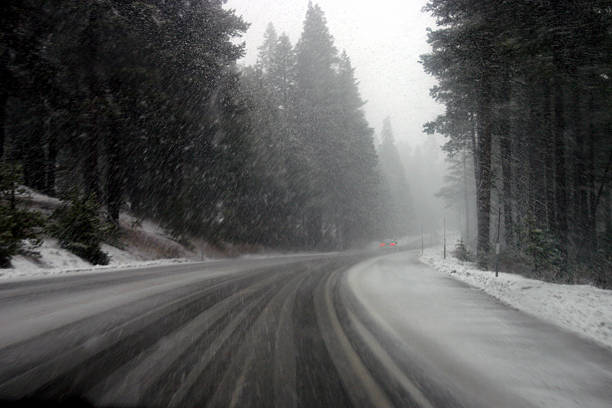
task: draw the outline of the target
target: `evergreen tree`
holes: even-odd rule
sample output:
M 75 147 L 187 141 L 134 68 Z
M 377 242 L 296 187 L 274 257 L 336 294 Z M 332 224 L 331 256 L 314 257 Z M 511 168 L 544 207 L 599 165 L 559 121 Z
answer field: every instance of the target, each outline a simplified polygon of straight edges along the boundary
M 212 151 L 219 129 L 217 117 L 210 113 L 220 110 L 214 105 L 221 102 L 219 88 L 233 76 L 232 65 L 242 54 L 243 48 L 230 40 L 246 29 L 246 25 L 219 1 L 172 4 L 158 0 L 119 2 L 112 0 L 57 3 L 47 6 L 38 1 L 8 2 L 4 7 L 1 41 L 6 42 L 2 62 L 2 80 L 7 83 L 17 78 L 21 82 L 4 102 L 2 111 L 14 124 L 4 139 L 12 158 L 23 163 L 25 184 L 52 193 L 71 190 L 75 186 L 98 197 L 106 206 L 110 219 L 117 223 L 120 209 L 128 202 L 139 215 L 152 217 L 162 222 L 178 234 L 185 232 L 186 217 L 201 206 L 200 201 L 185 201 L 193 189 L 207 189 L 212 181 L 203 179 L 197 170 L 214 164 Z M 209 210 L 217 204 L 206 202 Z M 194 149 L 203 154 L 192 156 Z M 222 169 L 218 169 L 220 174 L 230 174 Z
M 22 209 L 17 206 L 16 196 L 19 191 L 19 185 L 21 181 L 21 172 L 19 166 L 8 164 L 0 160 L 0 268 L 6 268 L 11 266 L 11 257 L 20 253 L 31 253 L 39 246 L 41 242 L 39 238 L 44 224 L 42 216 L 39 213 Z
M 39 0 L 3 2 L 0 55 L 2 90 L 0 155 L 22 165 L 26 186 L 58 195 L 75 190 L 82 196 L 96 197 L 111 222 L 118 226 L 120 212 L 127 208 L 140 217 L 154 218 L 175 236 L 198 235 L 212 242 L 230 241 L 289 247 L 345 247 L 363 240 L 379 226 L 380 210 L 375 203 L 380 186 L 370 128 L 365 120 L 353 70 L 347 56 L 338 57 L 321 8 L 310 3 L 301 39 L 295 49 L 285 34 L 277 35 L 272 25 L 267 30 L 256 67 L 238 72 L 234 64 L 244 50 L 232 40 L 248 27 L 234 12 L 223 8 L 224 1 L 193 2 L 90 0 L 47 4 Z
M 335 232 L 335 218 L 337 214 L 335 207 L 337 200 L 336 189 L 339 185 L 337 176 L 339 171 L 336 153 L 340 151 L 340 141 L 338 137 L 338 125 L 334 117 L 339 107 L 335 104 L 334 93 L 336 77 L 335 68 L 338 62 L 337 51 L 333 43 L 333 39 L 328 30 L 323 12 L 319 6 L 309 3 L 302 34 L 296 48 L 296 81 L 298 134 L 307 160 L 308 172 L 307 183 L 301 187 L 310 193 L 304 216 L 304 228 L 308 246 L 318 246 L 324 244 Z
M 311 4 L 305 20 L 305 30 L 294 52 L 286 35 L 277 36 L 272 24 L 268 26 L 256 66 L 243 70 L 243 83 L 249 97 L 250 129 L 255 154 L 254 177 L 251 205 L 258 209 L 253 215 L 265 242 L 291 246 L 319 246 L 344 248 L 359 242 L 364 242 L 380 231 L 381 211 L 378 201 L 381 186 L 377 168 L 377 159 L 372 139 L 372 130 L 368 125 L 362 110 L 364 103 L 359 94 L 357 81 L 348 56 L 344 53 L 338 57 L 326 26 L 323 14 L 319 7 Z
M 263 75 L 269 74 L 272 68 L 272 66 L 278 44 L 278 36 L 273 24 L 269 23 L 264 34 L 264 41 L 262 45 L 258 48 L 259 50 L 258 58 L 256 66 L 257 70 Z
M 405 170 L 403 166 L 396 146 L 390 118 L 387 117 L 383 122 L 383 127 L 381 133 L 381 143 L 379 147 L 379 152 L 381 172 L 384 178 L 388 196 L 386 200 L 386 207 L 387 231 L 395 237 L 406 235 L 414 229 L 414 215 L 412 201 L 409 186 L 406 179 Z
M 109 261 L 108 255 L 101 250 L 100 245 L 106 233 L 106 227 L 101 219 L 99 211 L 99 205 L 95 197 L 91 196 L 80 195 L 75 192 L 70 195 L 60 207 L 53 212 L 48 228 L 52 236 L 58 239 L 61 246 L 95 265 L 106 265 Z
M 356 242 L 363 242 L 382 233 L 381 223 L 383 215 L 380 200 L 382 193 L 382 181 L 378 169 L 378 160 L 373 141 L 373 130 L 367 122 L 362 108 L 365 104 L 359 93 L 358 84 L 350 59 L 344 51 L 340 57 L 338 76 L 338 103 L 341 108 L 337 119 L 340 126 L 343 143 L 341 150 L 337 152 L 338 160 L 342 160 L 340 171 L 343 185 L 342 194 L 339 198 L 338 221 L 340 229 L 340 238 L 344 247 Z
M 553 264 L 562 280 L 574 281 L 583 270 L 610 264 L 608 259 L 599 257 L 597 248 L 605 218 L 599 206 L 610 183 L 608 172 L 611 163 L 610 142 L 603 136 L 610 121 L 610 99 L 603 95 L 611 89 L 608 72 L 612 62 L 610 53 L 612 14 L 605 1 L 572 0 L 535 2 L 521 1 L 493 3 L 479 0 L 454 1 L 431 0 L 426 7 L 438 20 L 439 28 L 428 35 L 433 52 L 422 57 L 425 70 L 439 79 L 439 85 L 432 90 L 434 97 L 446 105 L 446 113 L 428 126 L 429 130 L 447 134 L 449 154 L 468 147 L 473 155 L 479 212 L 478 255 L 482 265 L 486 265 L 490 208 L 503 210 L 503 236 L 506 248 L 526 252 L 545 237 L 553 257 L 560 261 Z M 590 277 L 604 284 L 610 280 L 598 272 Z

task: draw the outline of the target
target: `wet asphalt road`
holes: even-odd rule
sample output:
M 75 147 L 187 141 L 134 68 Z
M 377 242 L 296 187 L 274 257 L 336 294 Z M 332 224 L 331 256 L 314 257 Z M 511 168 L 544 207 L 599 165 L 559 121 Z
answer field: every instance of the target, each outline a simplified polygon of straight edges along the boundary
M 452 393 L 439 379 L 432 382 L 417 360 L 402 356 L 402 345 L 377 325 L 347 283 L 347 270 L 369 258 L 371 254 L 346 253 L 257 259 L 245 259 L 158 267 L 0 284 L 0 401 L 34 398 L 38 401 L 68 402 L 98 406 L 193 407 L 472 407 L 465 393 Z M 517 400 L 517 406 L 528 406 L 525 401 Z
M 383 389 L 353 350 L 347 356 L 343 349 L 350 343 L 351 329 L 343 316 L 337 293 L 344 271 L 364 258 L 364 255 L 305 256 L 270 259 L 253 259 L 173 266 L 0 284 L 0 398 L 8 400 L 26 397 L 47 401 L 67 401 L 76 396 L 97 406 L 109 406 L 242 407 L 249 406 L 314 407 L 385 406 L 391 401 Z

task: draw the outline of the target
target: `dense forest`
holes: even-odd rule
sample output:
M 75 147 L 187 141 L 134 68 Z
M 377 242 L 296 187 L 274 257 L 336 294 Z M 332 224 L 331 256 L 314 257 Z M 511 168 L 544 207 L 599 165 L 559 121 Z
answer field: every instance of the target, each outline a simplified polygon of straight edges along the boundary
M 97 207 L 111 225 L 119 225 L 119 212 L 126 211 L 158 221 L 177 238 L 198 236 L 212 243 L 247 243 L 282 248 L 345 248 L 388 233 L 406 233 L 388 214 L 398 216 L 396 199 L 380 168 L 371 128 L 365 119 L 357 83 L 349 57 L 336 49 L 322 10 L 310 3 L 299 41 L 294 47 L 286 35 L 278 35 L 270 24 L 255 67 L 243 67 L 236 63 L 245 52 L 239 40 L 249 25 L 225 6 L 223 0 L 186 2 L 97 0 L 50 2 L 39 0 L 6 0 L 0 7 L 0 156 L 2 164 L 1 220 L 5 265 L 8 254 L 16 252 L 20 240 L 35 237 L 42 220 L 24 223 L 29 216 L 15 205 L 15 191 L 20 184 L 52 196 L 71 197 L 74 208 L 88 209 L 90 228 Z
M 430 0 L 425 9 L 437 19 L 438 28 L 429 32 L 430 54 L 422 56 L 422 62 L 427 72 L 435 76 L 440 84 L 431 90 L 432 96 L 446 106 L 446 113 L 426 125 L 427 132 L 447 135 L 445 148 L 451 163 L 450 184 L 441 193 L 461 208 L 469 228 L 471 213 L 477 214 L 477 258 L 483 267 L 492 265 L 492 242 L 501 241 L 503 258 L 522 259 L 529 263 L 540 277 L 570 282 L 589 281 L 608 287 L 612 286 L 612 198 L 610 187 L 612 155 L 612 7 L 608 0 L 518 0 L 493 2 L 484 0 Z

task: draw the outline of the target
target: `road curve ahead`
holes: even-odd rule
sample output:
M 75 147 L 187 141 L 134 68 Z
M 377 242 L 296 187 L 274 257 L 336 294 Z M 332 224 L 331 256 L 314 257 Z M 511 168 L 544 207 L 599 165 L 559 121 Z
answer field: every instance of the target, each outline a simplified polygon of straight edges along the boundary
M 336 407 L 389 405 L 389 400 L 353 350 L 346 358 L 341 352 L 349 344 L 334 305 L 336 288 L 343 272 L 363 259 L 363 255 L 351 254 L 250 259 L 171 266 L 0 284 L 0 400 L 19 400 L 88 402 L 96 406 L 197 407 L 257 406 L 302 407 L 325 406 Z M 363 389 L 359 386 L 361 379 L 369 388 Z
M 59 402 L 66 406 L 203 407 L 448 407 L 495 406 L 539 406 L 521 398 L 519 393 L 502 390 L 493 382 L 482 381 L 471 367 L 465 380 L 457 381 L 462 375 L 458 361 L 434 357 L 439 349 L 426 342 L 427 331 L 414 330 L 400 322 L 396 332 L 380 316 L 389 305 L 372 299 L 387 296 L 375 282 L 368 282 L 367 271 L 371 266 L 375 281 L 386 273 L 379 263 L 401 265 L 408 259 L 395 256 L 372 259 L 365 253 L 322 254 L 260 259 L 245 259 L 158 267 L 0 284 L 0 401 L 45 404 Z M 488 384 L 492 390 L 481 399 L 469 396 Z M 610 355 L 596 348 L 605 358 L 600 364 L 606 365 Z M 423 362 L 422 356 L 430 356 L 432 363 Z M 486 405 L 499 399 L 499 405 Z

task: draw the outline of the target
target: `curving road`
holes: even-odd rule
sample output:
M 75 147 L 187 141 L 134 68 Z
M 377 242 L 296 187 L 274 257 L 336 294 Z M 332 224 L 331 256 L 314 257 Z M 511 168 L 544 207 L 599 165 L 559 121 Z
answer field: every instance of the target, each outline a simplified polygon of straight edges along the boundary
M 236 260 L 167 266 L 0 284 L 0 400 L 44 405 L 51 402 L 74 406 L 215 407 L 449 407 L 609 406 L 612 401 L 612 357 L 609 351 L 506 307 L 416 262 L 416 254 L 409 252 L 374 258 L 367 252 Z M 500 326 L 519 343 L 489 344 L 498 340 Z M 538 365 L 514 355 L 523 351 L 540 356 Z M 572 374 L 558 382 L 551 373 L 564 375 L 571 366 Z M 550 338 L 550 348 L 535 344 Z M 508 382 L 515 375 L 529 380 Z M 493 319 L 486 331 L 480 326 Z M 480 358 L 497 363 L 477 363 Z

